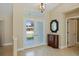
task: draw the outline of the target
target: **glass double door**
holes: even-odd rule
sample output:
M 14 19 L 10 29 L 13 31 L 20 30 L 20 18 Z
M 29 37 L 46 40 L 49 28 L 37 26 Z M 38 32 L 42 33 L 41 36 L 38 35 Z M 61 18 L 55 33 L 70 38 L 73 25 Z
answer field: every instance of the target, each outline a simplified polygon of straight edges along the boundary
M 29 20 L 25 21 L 25 33 L 24 37 L 25 35 L 24 43 L 24 47 L 29 48 L 41 45 L 44 43 L 44 35 L 43 22 L 41 21 L 36 21 Z

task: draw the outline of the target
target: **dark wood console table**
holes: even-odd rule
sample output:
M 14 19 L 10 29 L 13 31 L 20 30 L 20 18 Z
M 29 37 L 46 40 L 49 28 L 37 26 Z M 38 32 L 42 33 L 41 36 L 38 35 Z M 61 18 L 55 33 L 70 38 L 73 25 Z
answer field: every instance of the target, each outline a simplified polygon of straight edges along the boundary
M 49 34 L 48 35 L 48 46 L 50 46 L 54 48 L 59 48 L 59 35 Z

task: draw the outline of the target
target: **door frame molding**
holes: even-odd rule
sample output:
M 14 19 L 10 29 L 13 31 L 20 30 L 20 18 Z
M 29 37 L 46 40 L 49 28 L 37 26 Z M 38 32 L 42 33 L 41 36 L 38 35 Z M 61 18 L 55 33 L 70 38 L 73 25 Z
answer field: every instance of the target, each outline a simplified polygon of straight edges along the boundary
M 5 33 L 4 26 L 5 28 L 4 22 L 4 18 L 0 17 L 0 21 L 2 24 L 1 23 L 2 27 L 1 31 L 2 31 L 1 36 L 2 40 L 1 38 L 0 46 L 10 45 L 7 43 L 3 43 L 3 40 L 5 40 L 5 35 L 4 37 Z M 2 30 L 2 29 L 3 29 L 4 30 Z
M 68 27 L 68 19 L 73 18 L 79 18 L 79 16 L 72 16 L 74 17 L 70 17 L 66 18 L 66 47 L 68 47 L 68 33 L 67 35 Z M 76 37 L 76 45 L 78 43 L 77 40 L 77 34 Z M 76 35 L 77 33 L 77 26 L 76 28 Z M 76 24 L 77 24 L 77 23 L 76 22 Z

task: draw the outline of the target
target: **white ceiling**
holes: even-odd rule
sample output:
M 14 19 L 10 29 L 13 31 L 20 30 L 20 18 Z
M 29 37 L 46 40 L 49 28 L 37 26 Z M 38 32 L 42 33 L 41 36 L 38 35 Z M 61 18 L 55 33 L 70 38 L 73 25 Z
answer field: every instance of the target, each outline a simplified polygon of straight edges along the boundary
M 11 4 L 7 3 L 0 3 L 0 16 L 7 16 L 12 14 L 12 7 L 13 9 L 12 5 L 14 4 L 9 3 Z M 40 3 L 24 3 L 26 4 L 22 3 L 25 4 L 23 6 L 27 7 L 24 9 L 34 10 L 35 11 L 39 11 L 40 5 Z M 59 5 L 58 3 L 46 3 L 46 9 L 45 7 L 46 12 L 51 10 L 55 8 L 55 7 Z
M 60 4 L 56 3 L 49 3 L 47 4 L 46 5 L 46 10 L 48 11 L 52 10 Z
M 38 10 L 40 9 L 40 4 L 42 3 L 28 3 L 24 5 L 27 5 L 25 6 L 31 9 Z M 53 9 L 60 4 L 56 3 L 45 3 L 45 10 L 48 11 L 52 10 Z

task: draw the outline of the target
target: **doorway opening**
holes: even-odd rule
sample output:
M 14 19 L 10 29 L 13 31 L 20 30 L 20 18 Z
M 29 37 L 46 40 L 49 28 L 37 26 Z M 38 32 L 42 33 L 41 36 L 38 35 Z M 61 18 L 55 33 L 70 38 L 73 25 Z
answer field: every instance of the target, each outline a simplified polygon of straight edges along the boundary
M 45 43 L 45 37 L 44 30 L 45 32 L 44 27 L 44 21 L 40 20 L 35 20 L 31 19 L 33 20 L 27 20 L 27 18 L 24 22 L 24 37 L 23 46 L 26 48 L 24 49 L 29 48 L 30 48 L 42 45 L 46 44 Z
M 77 46 L 76 45 L 78 44 L 79 40 L 79 26 L 78 28 L 79 24 L 79 18 L 70 18 L 68 19 L 67 20 L 67 47 Z

